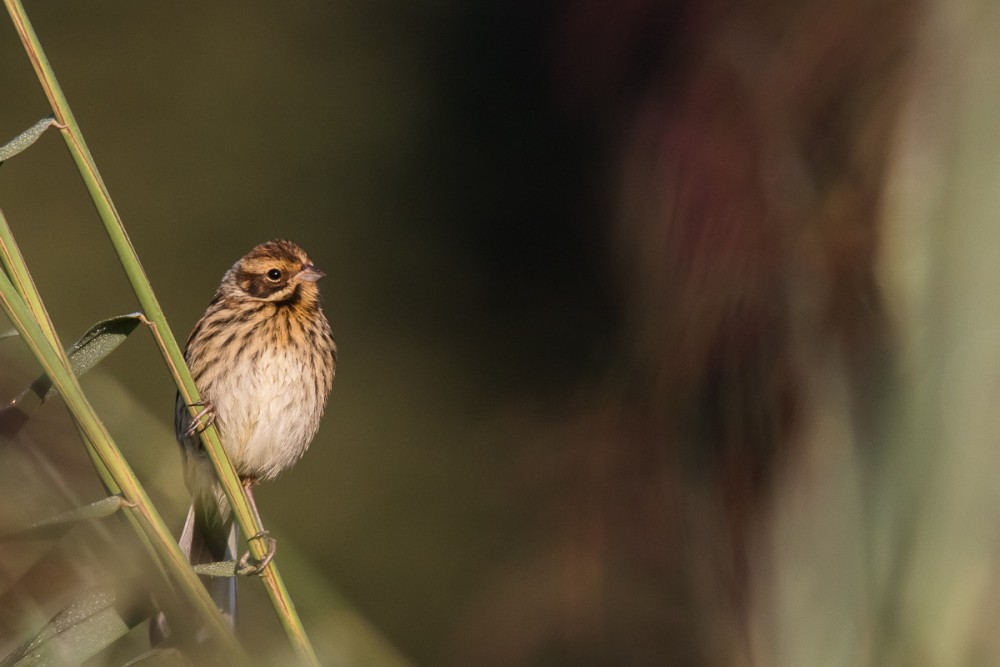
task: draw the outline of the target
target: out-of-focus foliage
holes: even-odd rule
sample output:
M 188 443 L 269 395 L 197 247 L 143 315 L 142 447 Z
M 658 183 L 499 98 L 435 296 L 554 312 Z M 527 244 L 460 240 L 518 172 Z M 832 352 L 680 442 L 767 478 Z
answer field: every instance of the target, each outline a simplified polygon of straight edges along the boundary
M 280 537 L 279 556 L 314 642 L 329 662 L 345 659 L 351 639 L 383 635 L 385 656 L 405 655 L 418 664 L 761 664 L 774 665 L 993 664 L 1000 654 L 991 625 L 997 603 L 997 352 L 995 230 L 1000 15 L 990 2 L 663 1 L 550 3 L 344 3 L 280 6 L 99 3 L 32 6 L 32 16 L 150 276 L 180 336 L 200 315 L 225 269 L 255 243 L 279 235 L 300 242 L 329 276 L 321 283 L 342 356 L 324 427 L 301 466 L 257 493 L 265 521 Z M 45 137 L 0 169 L 0 197 L 61 333 L 74 331 L 135 306 L 59 141 Z M 84 382 L 127 454 L 180 526 L 185 498 L 170 422 L 173 389 L 149 340 L 130 340 Z M 3 503 L 0 529 L 67 509 L 26 451 L 44 450 L 76 497 L 93 501 L 100 492 L 59 406 L 46 404 L 2 456 L 13 502 Z M 11 31 L 0 26 L 0 138 L 12 137 L 48 111 Z M 0 638 L 43 623 L 61 604 L 36 586 L 30 596 L 3 596 Z M 257 587 L 247 586 L 246 641 L 263 656 L 281 640 Z M 37 374 L 14 340 L 0 340 L 0 385 L 11 398 Z M 5 584 L 48 561 L 4 545 L 0 560 Z

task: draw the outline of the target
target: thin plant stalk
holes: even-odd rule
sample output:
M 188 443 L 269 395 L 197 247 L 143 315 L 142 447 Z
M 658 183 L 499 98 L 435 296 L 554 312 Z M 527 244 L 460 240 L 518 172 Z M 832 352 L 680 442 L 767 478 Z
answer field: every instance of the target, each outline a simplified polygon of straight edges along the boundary
M 192 417 L 196 417 L 200 396 L 159 303 L 153 291 L 67 101 L 20 1 L 4 0 L 5 4 L 55 116 L 67 145 L 95 205 L 106 231 L 145 314 L 161 352 L 182 396 L 191 409 Z M 244 489 L 225 453 L 214 425 L 202 430 L 202 439 L 238 522 L 245 535 L 256 536 L 264 530 L 251 508 Z M 260 574 L 275 611 L 300 660 L 305 664 L 318 665 L 318 659 L 273 559 Z M 249 539 L 248 544 L 251 554 L 258 560 L 265 559 L 267 547 L 263 540 Z
M 31 311 L 5 273 L 0 272 L 0 304 L 59 393 L 75 421 L 93 446 L 93 450 L 130 507 L 130 514 L 139 519 L 138 524 L 144 531 L 167 567 L 180 583 L 192 607 L 220 640 L 220 644 L 233 660 L 244 662 L 245 658 L 238 642 L 204 587 L 188 563 L 165 523 L 84 394 L 72 369 L 46 337 Z
M 72 369 L 71 363 L 53 325 L 4 213 L 0 209 L 0 259 L 15 289 L 24 301 L 46 339 L 56 353 L 60 362 L 65 368 Z M 102 481 L 109 493 L 127 499 L 114 475 L 105 464 L 86 431 L 71 412 L 74 423 Z M 164 558 L 159 557 L 157 547 L 140 522 L 140 514 L 126 510 L 125 516 L 136 531 L 142 543 L 166 581 L 177 581 L 183 578 L 184 567 L 180 568 L 182 576 L 178 577 L 176 571 L 172 576 Z M 164 603 L 169 603 L 176 609 L 178 599 L 176 589 L 160 588 L 159 595 L 170 596 L 172 600 L 160 599 Z M 210 605 L 202 610 L 207 614 L 217 615 Z M 226 634 L 232 634 L 228 624 L 224 624 Z M 173 542 L 168 539 L 165 544 L 168 548 Z M 196 585 L 193 590 L 197 594 L 200 587 Z
M 71 369 L 71 363 L 57 334 L 32 277 L 4 213 L 0 209 L 0 260 L 3 264 L 18 293 L 24 300 L 49 343 L 56 352 L 62 365 Z M 83 428 L 74 420 L 75 425 L 101 479 L 109 493 L 121 496 L 122 490 L 112 474 L 104 464 Z M 168 575 L 162 560 L 156 556 L 156 548 L 139 525 L 135 513 L 127 512 L 126 516 L 136 529 L 145 548 L 153 557 L 152 559 L 166 579 Z
M 42 301 L 19 248 L 15 241 L 4 213 L 0 209 L 0 258 L 17 292 L 24 300 L 49 343 L 56 351 L 65 367 L 70 367 L 70 363 Z M 84 442 L 95 464 L 99 476 L 110 493 L 117 494 L 121 491 L 114 479 L 94 451 L 92 443 L 84 436 Z

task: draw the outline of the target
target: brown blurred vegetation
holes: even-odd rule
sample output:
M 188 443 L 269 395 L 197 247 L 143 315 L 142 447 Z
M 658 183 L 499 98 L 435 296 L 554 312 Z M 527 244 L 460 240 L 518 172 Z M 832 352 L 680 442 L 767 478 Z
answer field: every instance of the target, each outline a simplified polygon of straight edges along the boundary
M 882 570 L 906 571 L 907 523 L 898 542 L 877 535 L 895 413 L 902 398 L 900 335 L 879 276 L 888 183 L 925 24 L 923 4 L 904 0 L 656 1 L 549 3 L 342 3 L 278 8 L 237 4 L 135 6 L 104 0 L 84 5 L 28 7 L 154 284 L 181 336 L 197 318 L 225 268 L 256 242 L 281 235 L 301 243 L 329 275 L 322 288 L 343 358 L 325 426 L 302 466 L 258 494 L 264 517 L 303 569 L 290 575 L 293 598 L 321 580 L 416 664 L 495 665 L 794 664 L 780 607 L 790 560 L 789 515 L 819 502 L 842 457 L 856 457 L 860 520 L 850 533 L 869 583 L 853 616 L 862 665 L 900 654 L 901 589 Z M 0 170 L 0 197 L 66 340 L 100 317 L 135 309 L 57 139 L 49 138 Z M 113 429 L 180 524 L 185 500 L 169 428 L 171 387 L 150 343 L 137 335 L 89 382 Z M 1 133 L 12 136 L 47 112 L 11 30 L 0 31 Z M 331 607 L 299 601 L 325 656 L 340 654 Z M 25 434 L 37 448 L 73 436 L 49 405 Z M 12 395 L 34 372 L 24 354 L 5 343 L 2 385 Z M 27 517 L 45 516 L 46 494 L 30 483 L 18 505 Z M 843 610 L 854 602 L 830 601 L 799 581 L 806 607 Z M 254 627 L 273 624 L 257 593 L 247 586 Z M 63 444 L 63 468 L 86 469 L 81 456 Z M 825 653 L 831 664 L 852 664 L 853 648 Z M 830 513 L 802 518 L 810 526 L 849 520 Z M 248 640 L 257 646 L 281 640 L 269 629 Z
M 891 379 L 891 335 L 874 277 L 879 209 L 896 114 L 902 97 L 916 8 L 909 2 L 855 3 L 592 2 L 577 4 L 562 17 L 557 36 L 556 84 L 567 108 L 602 126 L 609 150 L 607 176 L 618 184 L 608 230 L 623 321 L 601 380 L 579 390 L 574 404 L 554 422 L 545 415 L 524 431 L 557 431 L 530 445 L 524 464 L 556 498 L 539 503 L 549 534 L 538 554 L 515 564 L 497 591 L 485 596 L 461 665 L 493 656 L 489 664 L 727 664 L 750 662 L 748 621 L 751 567 L 767 569 L 766 554 L 751 565 L 752 549 L 763 544 L 773 481 L 796 459 L 806 388 L 820 360 L 835 351 L 849 378 L 857 429 L 870 422 L 875 405 L 865 400 Z

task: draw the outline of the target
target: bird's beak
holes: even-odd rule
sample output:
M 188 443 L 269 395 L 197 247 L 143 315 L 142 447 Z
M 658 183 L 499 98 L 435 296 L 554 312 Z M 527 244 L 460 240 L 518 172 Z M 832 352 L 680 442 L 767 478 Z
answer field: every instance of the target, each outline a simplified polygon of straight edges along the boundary
M 326 274 L 311 264 L 306 264 L 297 275 L 298 279 L 309 282 L 316 282 Z

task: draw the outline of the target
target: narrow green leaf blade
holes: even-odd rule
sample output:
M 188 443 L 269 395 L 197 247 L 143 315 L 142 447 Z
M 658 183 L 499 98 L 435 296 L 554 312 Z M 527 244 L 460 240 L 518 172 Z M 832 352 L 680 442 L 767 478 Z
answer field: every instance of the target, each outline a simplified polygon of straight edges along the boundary
M 0 148 L 0 163 L 22 152 L 32 145 L 48 128 L 57 125 L 54 116 L 49 116 L 40 120 L 32 126 L 7 143 Z
M 109 318 L 94 325 L 80 338 L 73 344 L 67 352 L 74 372 L 78 377 L 89 371 L 121 344 L 136 328 L 142 321 L 140 313 L 133 313 Z M 49 399 L 54 392 L 49 382 L 50 387 L 46 392 L 43 400 Z
M 238 562 L 234 560 L 228 560 L 194 565 L 193 568 L 199 575 L 217 577 L 232 577 L 237 575 Z
M 68 511 L 34 524 L 31 526 L 3 536 L 0 540 L 4 541 L 17 540 L 57 538 L 66 532 L 78 523 L 109 516 L 123 508 L 124 502 L 121 496 L 114 495 L 100 500 L 85 506 Z
M 0 663 L 0 667 L 37 667 L 56 664 L 80 664 L 101 651 L 129 631 L 128 624 L 123 620 L 114 606 L 115 598 L 109 591 L 97 589 L 84 592 L 81 596 L 58 612 L 35 637 L 18 647 Z
M 140 312 L 113 317 L 96 323 L 67 350 L 72 369 L 77 376 L 81 376 L 90 370 L 124 342 L 142 321 Z M 0 410 L 0 434 L 10 436 L 20 430 L 34 411 L 55 393 L 51 380 L 43 374 L 38 378 L 16 398 Z

